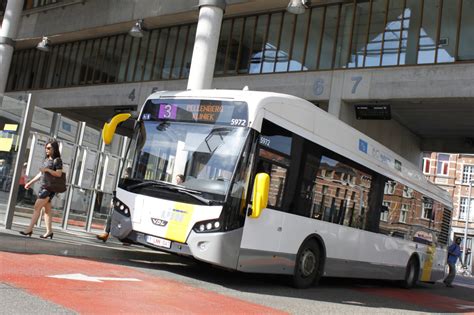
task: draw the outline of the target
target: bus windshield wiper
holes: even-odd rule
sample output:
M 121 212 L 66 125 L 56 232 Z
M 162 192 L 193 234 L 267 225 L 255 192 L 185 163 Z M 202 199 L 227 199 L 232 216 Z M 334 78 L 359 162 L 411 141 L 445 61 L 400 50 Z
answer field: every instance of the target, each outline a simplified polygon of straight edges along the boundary
M 127 187 L 128 190 L 133 190 L 137 188 L 149 186 L 157 186 L 161 188 L 165 188 L 165 189 L 185 194 L 203 203 L 203 204 L 210 205 L 214 203 L 213 201 L 200 196 L 201 192 L 194 190 L 188 189 L 182 186 L 174 185 L 164 181 L 156 180 L 146 180 L 146 181 L 132 185 Z

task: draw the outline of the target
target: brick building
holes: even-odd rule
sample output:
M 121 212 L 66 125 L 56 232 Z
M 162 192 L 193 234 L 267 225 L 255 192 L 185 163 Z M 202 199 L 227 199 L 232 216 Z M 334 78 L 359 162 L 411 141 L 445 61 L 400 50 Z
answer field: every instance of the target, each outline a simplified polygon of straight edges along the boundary
M 470 154 L 458 154 L 434 153 L 425 153 L 423 159 L 423 172 L 429 180 L 450 192 L 453 199 L 453 207 L 452 224 L 450 233 L 451 239 L 458 236 L 464 239 L 464 235 L 466 224 L 466 217 L 469 212 L 468 224 L 467 243 L 468 250 L 472 248 L 474 233 L 474 192 L 471 185 L 474 185 L 474 155 Z M 473 270 L 472 258 L 468 251 L 467 259 L 467 264 L 470 270 Z M 471 193 L 472 200 L 470 202 L 469 194 Z M 471 203 L 470 212 L 467 207 Z

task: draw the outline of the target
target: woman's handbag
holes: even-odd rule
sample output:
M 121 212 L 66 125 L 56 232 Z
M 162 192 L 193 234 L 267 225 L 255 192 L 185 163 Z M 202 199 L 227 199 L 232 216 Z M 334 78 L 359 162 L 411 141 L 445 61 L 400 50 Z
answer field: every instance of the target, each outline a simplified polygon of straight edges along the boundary
M 60 193 L 64 192 L 67 190 L 66 183 L 66 176 L 65 172 L 62 172 L 62 175 L 59 177 L 54 176 L 48 173 L 44 173 L 45 189 L 51 192 Z

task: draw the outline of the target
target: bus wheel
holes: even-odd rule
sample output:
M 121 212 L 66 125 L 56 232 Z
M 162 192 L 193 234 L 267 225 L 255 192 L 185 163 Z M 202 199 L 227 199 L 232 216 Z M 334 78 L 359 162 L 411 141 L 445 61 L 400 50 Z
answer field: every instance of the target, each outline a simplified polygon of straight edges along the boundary
M 319 279 L 320 275 L 320 269 L 321 263 L 320 250 L 318 244 L 313 240 L 309 240 L 303 244 L 298 253 L 295 266 L 293 278 L 293 286 L 297 288 L 308 288 Z
M 418 261 L 415 257 L 411 257 L 407 265 L 406 271 L 405 278 L 402 282 L 402 286 L 405 288 L 411 288 L 415 286 L 418 281 L 419 269 L 418 265 Z

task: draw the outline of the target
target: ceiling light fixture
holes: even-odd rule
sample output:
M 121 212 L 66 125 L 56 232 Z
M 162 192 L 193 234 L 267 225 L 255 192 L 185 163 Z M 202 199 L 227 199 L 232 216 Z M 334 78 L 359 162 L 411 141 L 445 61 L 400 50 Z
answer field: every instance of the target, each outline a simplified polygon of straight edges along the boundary
M 129 33 L 130 36 L 138 38 L 142 38 L 144 35 L 144 31 L 148 31 L 147 30 L 144 26 L 144 21 L 143 19 L 139 19 L 130 30 Z
M 287 7 L 287 12 L 294 14 L 303 14 L 308 7 L 309 3 L 309 1 L 303 0 L 290 0 L 290 1 Z
M 41 51 L 45 52 L 49 52 L 50 50 L 50 41 L 47 36 L 43 36 L 41 41 L 37 44 L 36 48 Z

